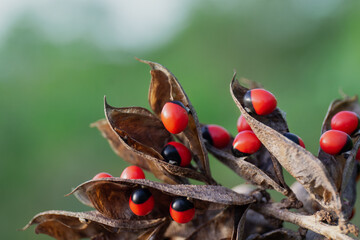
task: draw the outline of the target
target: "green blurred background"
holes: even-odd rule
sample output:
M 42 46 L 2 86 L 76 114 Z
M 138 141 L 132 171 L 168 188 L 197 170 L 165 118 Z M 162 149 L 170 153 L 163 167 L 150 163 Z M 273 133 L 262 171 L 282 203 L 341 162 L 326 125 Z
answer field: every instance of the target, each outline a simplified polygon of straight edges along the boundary
M 52 209 L 80 211 L 89 209 L 78 202 L 74 196 L 63 197 L 74 187 L 104 170 L 118 177 L 127 164 L 115 155 L 96 129 L 90 129 L 89 124 L 104 117 L 102 96 L 106 95 L 110 104 L 117 107 L 140 106 L 148 108 L 147 95 L 150 78 L 149 67 L 135 60 L 134 56 L 158 62 L 170 69 L 179 80 L 194 106 L 201 122 L 220 124 L 234 134 L 239 113 L 229 93 L 229 84 L 235 68 L 239 76 L 260 82 L 277 97 L 279 107 L 286 112 L 290 130 L 302 137 L 308 149 L 316 155 L 321 124 L 330 102 L 339 96 L 339 89 L 349 95 L 360 93 L 360 2 L 333 0 L 309 1 L 251 0 L 241 1 L 120 1 L 116 4 L 112 1 L 55 1 L 50 4 L 45 1 L 32 0 L 23 5 L 21 0 L 0 2 L 0 15 L 16 8 L 14 1 L 22 8 L 17 15 L 13 14 L 7 24 L 0 17 L 0 104 L 1 108 L 0 129 L 1 154 L 0 167 L 1 186 L 0 227 L 3 239 L 51 239 L 45 235 L 35 236 L 33 227 L 24 232 L 18 231 L 38 212 Z M 244 181 L 211 157 L 211 166 L 214 177 L 227 187 L 232 187 Z M 360 214 L 356 214 L 353 222 L 360 224 Z M 291 184 L 294 180 L 287 174 L 287 181 Z M 275 193 L 276 200 L 282 198 Z M 147 177 L 154 179 L 148 172 Z

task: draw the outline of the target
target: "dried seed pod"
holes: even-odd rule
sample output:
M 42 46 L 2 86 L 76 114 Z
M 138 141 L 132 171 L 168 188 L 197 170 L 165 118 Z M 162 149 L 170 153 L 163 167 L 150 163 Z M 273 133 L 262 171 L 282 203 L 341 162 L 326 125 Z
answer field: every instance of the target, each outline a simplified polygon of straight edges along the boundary
M 148 64 L 151 68 L 151 81 L 149 91 L 149 103 L 151 108 L 158 117 L 160 117 L 163 106 L 170 101 L 180 101 L 185 107 L 189 109 L 188 120 L 188 125 L 186 129 L 178 135 L 182 139 L 186 139 L 190 146 L 190 150 L 192 151 L 194 159 L 201 171 L 209 178 L 211 178 L 208 156 L 201 134 L 200 124 L 196 112 L 182 87 L 174 75 L 167 69 L 158 63 L 138 59 L 142 62 Z
M 92 125 L 97 127 L 109 141 L 115 152 L 125 160 L 153 173 L 157 178 L 171 184 L 180 183 L 188 183 L 187 178 L 191 178 L 208 183 L 214 183 L 214 180 L 208 178 L 193 168 L 184 168 L 166 163 L 161 155 L 161 151 L 164 145 L 168 142 L 173 141 L 171 134 L 164 128 L 160 120 L 154 115 L 146 109 L 137 107 L 123 108 L 116 108 L 112 107 L 105 102 L 105 110 L 110 128 L 104 122 L 100 121 Z
M 244 90 L 238 82 L 234 78 L 231 84 L 231 93 L 235 102 L 246 120 L 254 132 L 262 143 L 269 151 L 281 164 L 285 169 L 301 183 L 314 199 L 320 203 L 325 208 L 334 210 L 338 213 L 340 213 L 341 207 L 341 203 L 339 195 L 336 191 L 336 188 L 327 171 L 322 163 L 308 151 L 285 137 L 282 132 L 280 132 L 268 126 L 264 123 L 253 117 L 246 112 L 239 97 Z
M 144 179 L 130 179 L 112 178 L 111 182 L 105 179 L 86 182 L 80 185 L 72 191 L 83 202 L 89 203 L 105 216 L 115 219 L 151 219 L 168 216 L 168 212 L 171 201 L 175 197 L 183 196 L 191 198 L 195 208 L 200 212 L 210 209 L 220 209 L 230 205 L 244 205 L 249 204 L 255 201 L 254 197 L 238 194 L 224 187 L 209 185 L 172 185 L 159 183 Z M 143 217 L 135 216 L 128 207 L 129 198 L 134 189 L 138 188 L 140 185 L 149 189 L 156 203 L 151 213 Z
M 229 207 L 224 210 L 198 227 L 193 233 L 185 239 L 189 240 L 217 239 L 225 239 L 238 240 L 243 239 L 244 226 L 246 213 L 248 206 Z
M 94 239 L 97 237 L 102 236 L 107 239 L 134 239 L 139 235 L 155 229 L 166 222 L 167 218 L 162 218 L 147 220 L 134 220 L 122 219 L 116 220 L 108 218 L 96 211 L 83 212 L 54 211 L 48 211 L 37 214 L 22 230 L 28 229 L 31 225 L 38 224 L 34 232 L 39 233 L 46 234 L 57 239 L 72 239 L 89 238 Z
M 216 158 L 231 169 L 240 176 L 252 183 L 266 189 L 274 189 L 279 192 L 286 196 L 289 194 L 288 190 L 281 186 L 282 185 L 269 176 L 255 165 L 249 162 L 245 161 L 247 157 L 240 158 L 236 158 L 233 154 L 229 153 L 226 151 L 218 149 L 208 144 L 206 146 L 209 152 Z
M 206 145 L 210 153 L 211 153 L 219 160 L 242 177 L 256 185 L 260 186 L 264 188 L 274 189 L 286 196 L 294 196 L 290 189 L 286 184 L 284 180 L 281 166 L 277 160 L 268 152 L 266 148 L 261 147 L 260 150 L 249 157 L 239 158 L 235 158 L 231 153 L 231 145 L 221 150 L 215 148 L 210 145 Z M 288 128 L 282 112 L 278 109 L 275 109 L 272 113 L 266 116 L 262 116 L 256 115 L 255 117 L 265 123 L 283 133 L 288 132 Z M 236 94 L 239 99 L 243 99 L 244 94 L 249 90 L 244 87 L 240 87 L 236 89 Z M 251 84 L 257 86 L 257 84 Z
M 355 161 L 356 151 L 359 147 L 359 140 L 358 133 L 354 133 L 352 138 L 354 145 L 353 149 L 348 157 L 341 155 L 334 156 L 326 153 L 320 148 L 318 154 L 318 158 L 323 162 L 330 174 L 330 176 L 333 180 L 335 184 L 338 191 L 343 191 L 340 189 L 344 189 L 347 184 L 353 173 L 353 169 L 355 166 Z M 338 113 L 342 111 L 350 111 L 354 112 L 359 115 L 360 113 L 360 107 L 357 97 L 347 97 L 347 96 L 342 99 L 338 99 L 332 102 L 329 107 L 326 115 L 323 122 L 322 127 L 322 134 L 331 129 L 331 119 Z
M 300 232 L 295 232 L 291 230 L 283 228 L 280 228 L 266 233 L 262 235 L 256 234 L 251 235 L 245 240 L 271 240 L 275 239 L 290 240 L 301 240 L 302 238 L 299 233 Z

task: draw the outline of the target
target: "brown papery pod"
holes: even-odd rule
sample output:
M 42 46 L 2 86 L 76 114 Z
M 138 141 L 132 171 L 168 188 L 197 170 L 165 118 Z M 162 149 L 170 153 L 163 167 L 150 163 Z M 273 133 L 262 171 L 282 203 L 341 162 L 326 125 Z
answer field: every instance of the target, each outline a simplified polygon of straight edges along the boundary
M 354 167 L 356 160 L 355 161 L 356 151 L 358 146 L 355 144 L 354 145 L 354 149 L 348 158 L 344 157 L 344 155 L 338 155 L 334 156 L 326 153 L 319 148 L 318 158 L 323 162 L 330 174 L 336 186 L 338 191 L 340 192 L 342 188 L 346 186 L 353 171 L 352 170 Z M 341 111 L 352 111 L 360 115 L 360 107 L 357 96 L 351 97 L 346 97 L 343 99 L 339 99 L 335 100 L 331 103 L 329 107 L 322 126 L 321 134 L 331 129 L 331 120 L 334 115 Z M 353 134 L 353 139 L 354 143 L 358 141 L 358 134 Z
M 197 229 L 202 225 L 207 222 L 211 219 L 215 217 L 219 214 L 225 210 L 223 209 L 217 209 L 213 210 L 209 210 L 202 213 L 198 213 L 197 211 L 194 217 L 190 222 L 181 224 L 174 221 L 173 220 L 167 229 L 164 236 L 167 238 L 176 239 L 185 239 L 191 235 Z
M 186 139 L 193 154 L 194 159 L 201 171 L 205 173 L 208 178 L 211 178 L 208 155 L 204 145 L 199 121 L 195 110 L 182 87 L 176 78 L 168 69 L 157 63 L 138 59 L 140 61 L 147 64 L 151 67 L 151 77 L 152 75 L 149 91 L 149 103 L 151 108 L 158 117 L 160 117 L 163 106 L 170 101 L 179 101 L 185 105 L 189 110 L 189 118 L 188 125 L 184 131 L 178 134 L 181 139 Z
M 281 193 L 286 196 L 289 194 L 288 190 L 284 188 L 277 182 L 260 169 L 255 165 L 246 161 L 246 157 L 241 158 L 237 158 L 230 153 L 221 149 L 218 149 L 206 143 L 206 146 L 208 150 L 213 156 L 231 169 L 240 176 L 246 180 L 262 188 L 267 189 L 273 189 Z
M 188 240 L 192 240 L 215 239 L 229 239 L 234 240 L 239 239 L 239 240 L 243 239 L 242 237 L 244 221 L 241 221 L 241 219 L 244 219 L 245 213 L 248 207 L 247 205 L 239 207 L 229 207 L 212 218 L 205 222 L 196 229 L 190 236 L 185 239 Z
M 81 196 L 82 199 L 88 199 L 96 209 L 104 215 L 114 219 L 127 219 L 131 220 L 150 219 L 157 219 L 168 215 L 169 207 L 174 197 L 182 196 L 190 198 L 194 205 L 196 211 L 200 213 L 210 209 L 220 209 L 230 205 L 245 205 L 256 201 L 253 197 L 235 193 L 235 192 L 222 186 L 208 185 L 172 185 L 155 182 L 144 179 L 133 179 L 109 178 L 107 179 L 91 180 L 80 185 L 71 192 Z M 140 217 L 133 214 L 128 206 L 129 198 L 134 190 L 143 187 L 148 188 L 155 200 L 155 206 L 151 213 L 145 216 Z
M 242 101 L 239 97 L 244 90 L 242 86 L 234 79 L 233 79 L 230 86 L 230 90 L 233 98 L 238 107 L 246 120 L 258 138 L 268 150 L 280 163 L 289 173 L 299 181 L 315 200 L 319 202 L 324 208 L 334 210 L 339 214 L 341 210 L 341 203 L 339 195 L 336 190 L 335 185 L 330 177 L 328 172 L 325 168 L 321 161 L 305 149 L 285 137 L 282 133 L 263 123 L 246 112 L 242 105 Z
M 161 121 L 153 114 L 147 110 L 139 107 L 115 108 L 108 105 L 105 100 L 105 112 L 111 131 L 107 128 L 106 123 L 102 122 L 95 124 L 98 128 L 109 141 L 116 153 L 126 161 L 139 166 L 144 169 L 150 171 L 159 179 L 171 184 L 184 183 L 188 183 L 186 178 L 190 178 L 207 183 L 214 183 L 214 179 L 209 179 L 201 173 L 190 167 L 183 167 L 172 165 L 164 161 L 161 155 L 161 151 L 167 142 L 173 141 L 173 137 L 164 127 Z M 111 132 L 113 131 L 117 137 Z
M 128 239 L 136 239 L 138 235 L 143 232 L 152 231 L 157 228 L 157 226 L 164 224 L 166 218 L 147 220 L 130 221 L 126 219 L 115 220 L 106 217 L 96 211 L 84 212 L 77 212 L 61 211 L 51 210 L 53 211 L 48 211 L 37 214 L 23 229 L 24 231 L 32 225 L 37 224 L 35 231 L 38 234 L 46 234 L 57 239 L 61 239 L 65 240 L 70 239 L 78 239 L 82 238 L 101 239 L 117 240 Z
M 139 240 L 151 240 L 160 239 L 164 239 L 164 234 L 169 225 L 171 221 L 170 219 L 166 219 L 168 220 L 162 223 L 162 224 L 158 226 L 154 229 L 149 230 L 140 235 L 135 239 Z
M 266 233 L 262 235 L 257 234 L 251 235 L 245 240 L 280 240 L 278 239 L 285 240 L 301 240 L 302 238 L 299 233 L 288 229 L 280 228 L 282 229 L 277 229 L 270 232 Z
M 289 187 L 285 182 L 283 175 L 282 168 L 278 161 L 268 152 L 266 148 L 262 147 L 260 150 L 253 154 L 248 158 L 246 160 L 254 164 L 263 171 L 280 185 L 284 188 L 290 193 L 292 192 Z M 283 134 L 284 133 L 289 131 L 285 117 L 285 113 L 280 110 L 281 109 L 276 108 L 272 113 L 265 116 L 258 115 L 254 116 L 257 120 Z M 243 103 L 243 98 L 245 94 L 249 89 L 241 86 L 236 89 L 235 93 L 241 104 Z M 253 81 L 246 79 L 241 80 L 252 88 L 261 86 L 261 85 Z M 236 75 L 235 73 L 232 80 L 234 80 Z
M 350 154 L 346 159 L 343 155 L 333 156 L 322 151 L 320 147 L 319 152 L 319 159 L 327 166 L 330 173 L 339 191 L 346 186 L 353 171 L 352 170 L 354 167 L 356 161 L 355 158 L 357 151 L 359 147 L 359 132 L 352 134 L 352 139 L 354 143 L 354 147 Z M 331 129 L 331 120 L 334 115 L 341 111 L 352 111 L 360 115 L 360 107 L 357 96 L 351 97 L 345 96 L 344 99 L 338 99 L 332 102 L 329 107 L 327 113 L 323 122 L 321 134 Z

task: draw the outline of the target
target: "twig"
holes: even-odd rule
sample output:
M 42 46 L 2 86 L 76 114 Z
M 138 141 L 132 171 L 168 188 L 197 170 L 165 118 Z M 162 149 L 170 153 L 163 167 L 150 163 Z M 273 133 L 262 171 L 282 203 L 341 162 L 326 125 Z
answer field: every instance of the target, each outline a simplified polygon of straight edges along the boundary
M 354 239 L 342 233 L 339 226 L 332 226 L 318 221 L 314 214 L 308 216 L 292 212 L 286 209 L 283 209 L 281 204 L 277 203 L 272 204 L 268 203 L 266 204 L 254 204 L 252 207 L 254 210 L 264 215 L 270 216 L 275 218 L 295 224 L 304 228 L 309 229 L 315 232 L 325 236 L 331 239 L 346 240 L 352 240 Z

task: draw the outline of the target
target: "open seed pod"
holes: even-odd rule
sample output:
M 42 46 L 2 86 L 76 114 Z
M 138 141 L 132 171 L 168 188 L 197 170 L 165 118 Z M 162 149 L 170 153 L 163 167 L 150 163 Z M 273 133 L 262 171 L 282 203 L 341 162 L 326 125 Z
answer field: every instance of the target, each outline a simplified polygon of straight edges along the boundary
M 197 212 L 201 213 L 207 210 L 218 209 L 223 209 L 224 207 L 233 205 L 240 206 L 249 204 L 256 201 L 253 197 L 240 194 L 221 186 L 207 185 L 170 185 L 151 181 L 144 179 L 133 179 L 135 180 L 116 178 L 110 178 L 106 179 L 91 180 L 80 185 L 74 189 L 71 193 L 75 193 L 79 200 L 88 205 L 92 206 L 105 216 L 114 219 L 157 219 L 168 215 L 168 209 L 173 198 L 181 196 L 189 198 L 192 202 Z M 140 217 L 133 214 L 129 208 L 128 203 L 131 193 L 136 189 L 143 187 L 148 188 L 154 198 L 155 206 L 151 213 L 145 216 Z
M 105 111 L 108 123 L 101 121 L 94 124 L 103 134 L 109 141 L 116 153 L 125 160 L 146 170 L 150 171 L 159 179 L 171 184 L 180 183 L 188 183 L 186 178 L 190 178 L 207 183 L 214 183 L 214 180 L 208 178 L 203 174 L 190 167 L 183 167 L 172 165 L 164 161 L 161 155 L 161 151 L 167 142 L 173 141 L 173 137 L 164 127 L 162 123 L 157 117 L 147 110 L 139 107 L 119 108 L 110 107 L 105 100 Z
M 221 149 L 215 148 L 208 144 L 206 144 L 208 151 L 215 157 L 234 171 L 243 178 L 252 183 L 266 189 L 274 189 L 286 196 L 294 196 L 284 180 L 281 166 L 277 160 L 270 154 L 266 148 L 262 146 L 260 150 L 248 157 L 236 158 L 231 153 L 231 143 L 227 148 Z M 266 125 L 270 126 L 281 133 L 288 132 L 287 124 L 282 112 L 279 109 L 275 109 L 273 113 L 265 116 L 256 116 L 257 119 Z M 237 99 L 242 102 L 243 97 L 248 89 L 240 85 L 233 91 Z M 249 80 L 246 81 L 252 86 L 258 86 L 257 84 Z M 233 78 L 235 79 L 235 74 Z
M 184 131 L 178 134 L 179 138 L 185 141 L 185 145 L 189 145 L 193 154 L 193 158 L 197 164 L 201 172 L 204 173 L 207 178 L 211 178 L 208 156 L 201 133 L 200 124 L 195 110 L 181 85 L 173 74 L 167 69 L 158 63 L 142 60 L 138 60 L 151 66 L 151 81 L 149 91 L 149 103 L 151 108 L 158 117 L 160 117 L 163 106 L 170 101 L 180 101 L 189 111 L 188 117 L 189 117 L 188 125 Z
M 356 198 L 356 179 L 358 170 L 355 157 L 360 144 L 360 137 L 359 132 L 352 134 L 352 138 L 354 145 L 349 154 L 337 155 L 332 155 L 325 153 L 320 147 L 318 157 L 325 165 L 337 187 L 337 191 L 340 192 L 343 203 L 343 213 L 345 218 L 348 219 L 354 206 Z M 321 134 L 331 129 L 331 120 L 335 114 L 341 111 L 352 111 L 360 115 L 360 107 L 357 96 L 351 97 L 345 96 L 344 99 L 338 99 L 333 101 L 330 105 L 327 113 L 323 122 Z
M 169 223 L 166 217 L 162 218 L 149 220 L 132 220 L 122 219 L 116 220 L 108 218 L 96 211 L 84 212 L 52 211 L 47 211 L 36 215 L 23 229 L 24 230 L 28 228 L 32 225 L 37 225 L 35 231 L 38 234 L 46 234 L 57 239 L 67 240 L 68 239 L 78 239 L 83 238 L 116 240 L 135 239 L 140 235 L 144 235 L 153 232 L 160 227 Z M 152 239 L 150 238 L 140 238 L 143 239 Z
M 235 78 L 231 81 L 230 89 L 234 100 L 242 114 L 258 138 L 267 149 L 280 163 L 288 172 L 300 182 L 309 193 L 311 197 L 320 203 L 324 208 L 334 210 L 339 214 L 341 210 L 341 204 L 340 197 L 336 190 L 335 184 L 330 177 L 328 172 L 322 162 L 305 149 L 297 144 L 288 139 L 280 132 L 276 129 L 272 129 L 272 124 L 268 126 L 257 118 L 259 116 L 252 116 L 243 108 L 241 94 L 245 90 Z
M 355 163 L 355 158 L 357 150 L 359 146 L 358 140 L 359 138 L 359 133 L 352 134 L 352 139 L 354 143 L 354 148 L 349 156 L 345 155 L 332 155 L 325 153 L 320 147 L 318 157 L 324 164 L 329 172 L 331 177 L 336 185 L 338 191 L 340 192 L 342 188 L 346 186 L 349 179 L 352 174 Z M 346 97 L 343 99 L 338 99 L 332 102 L 329 107 L 323 123 L 321 132 L 322 134 L 327 131 L 331 129 L 331 120 L 335 114 L 341 111 L 352 111 L 360 115 L 360 107 L 357 96 L 353 97 Z

